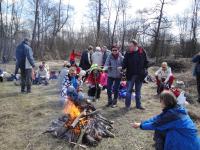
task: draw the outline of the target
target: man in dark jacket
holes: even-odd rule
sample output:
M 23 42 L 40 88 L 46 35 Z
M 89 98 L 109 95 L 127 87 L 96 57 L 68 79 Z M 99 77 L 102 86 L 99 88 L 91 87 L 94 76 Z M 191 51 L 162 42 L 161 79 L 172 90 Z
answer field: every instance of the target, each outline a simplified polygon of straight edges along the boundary
M 79 67 L 80 67 L 84 70 L 88 70 L 91 66 L 92 65 L 91 58 L 93 51 L 93 46 L 90 45 L 87 50 L 82 53 L 80 62 Z
M 193 75 L 196 76 L 197 84 L 198 97 L 198 101 L 200 104 L 200 51 L 199 53 L 195 55 L 192 59 L 192 62 L 195 63 L 196 63 L 194 70 Z
M 146 53 L 143 48 L 138 46 L 138 44 L 136 40 L 131 40 L 129 43 L 129 51 L 127 51 L 124 57 L 122 70 L 123 69 L 124 71 L 126 69 L 127 87 L 127 92 L 126 96 L 125 105 L 128 110 L 130 109 L 131 101 L 132 90 L 134 85 L 135 85 L 136 103 L 136 108 L 139 109 L 144 109 L 141 105 L 140 98 L 141 100 L 141 89 L 143 81 L 147 74 L 148 62 Z
M 29 41 L 26 37 L 22 42 L 22 43 L 17 46 L 16 51 L 16 69 L 15 74 L 19 68 L 21 72 L 21 92 L 24 93 L 24 92 L 30 93 L 31 91 L 32 73 L 32 68 L 36 67 L 35 66 L 33 55 L 32 49 L 29 45 Z M 25 88 L 27 88 L 26 91 L 25 90 Z

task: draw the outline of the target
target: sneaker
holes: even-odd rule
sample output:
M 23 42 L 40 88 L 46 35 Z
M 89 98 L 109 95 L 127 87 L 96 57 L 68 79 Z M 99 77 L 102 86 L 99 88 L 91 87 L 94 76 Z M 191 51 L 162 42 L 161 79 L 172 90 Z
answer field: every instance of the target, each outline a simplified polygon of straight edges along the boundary
M 136 109 L 145 110 L 145 108 L 141 106 L 140 107 L 136 107 Z

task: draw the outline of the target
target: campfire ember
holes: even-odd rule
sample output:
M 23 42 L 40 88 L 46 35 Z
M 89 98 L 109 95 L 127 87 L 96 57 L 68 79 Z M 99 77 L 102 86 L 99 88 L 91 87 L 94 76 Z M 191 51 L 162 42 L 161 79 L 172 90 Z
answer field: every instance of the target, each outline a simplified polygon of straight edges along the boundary
M 110 131 L 114 128 L 112 126 L 113 122 L 107 119 L 101 115 L 99 111 L 95 109 L 95 108 L 92 104 L 85 101 L 80 103 L 74 102 L 75 101 L 69 99 L 66 104 L 64 108 L 64 115 L 59 118 L 56 120 L 52 121 L 52 122 L 50 126 L 45 133 L 50 133 L 54 136 L 65 140 L 69 142 L 71 146 L 75 146 L 75 147 L 79 146 L 86 149 L 85 145 L 92 146 L 97 146 L 101 139 L 109 137 L 114 138 L 114 134 Z

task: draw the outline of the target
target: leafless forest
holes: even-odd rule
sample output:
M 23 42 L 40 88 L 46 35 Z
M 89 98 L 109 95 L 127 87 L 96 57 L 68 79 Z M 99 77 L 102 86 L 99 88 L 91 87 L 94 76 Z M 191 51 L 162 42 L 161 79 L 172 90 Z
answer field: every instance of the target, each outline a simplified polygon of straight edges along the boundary
M 197 52 L 200 46 L 198 41 L 199 37 L 198 33 L 199 27 L 199 18 L 200 0 L 191 0 L 191 4 L 185 12 L 179 16 L 169 17 L 166 12 L 166 5 L 173 5 L 177 0 L 156 0 L 157 4 L 147 9 L 142 9 L 138 6 L 137 14 L 127 15 L 127 10 L 132 8 L 131 7 L 128 0 L 89 0 L 87 12 L 83 12 L 85 17 L 87 18 L 87 22 L 81 23 L 79 31 L 75 28 L 72 20 L 76 17 L 73 6 L 68 3 L 64 3 L 64 0 L 0 0 L 0 60 L 4 55 L 9 60 L 13 59 L 16 45 L 25 37 L 29 37 L 31 40 L 31 45 L 33 49 L 35 57 L 38 59 L 62 59 L 73 49 L 83 50 L 90 44 L 95 46 L 100 45 L 105 45 L 109 47 L 117 42 L 121 47 L 121 51 L 126 50 L 126 43 L 132 38 L 137 39 L 142 46 L 146 49 L 150 57 L 158 58 L 171 56 L 178 57 L 190 57 Z M 174 35 L 174 27 L 175 25 L 178 31 Z

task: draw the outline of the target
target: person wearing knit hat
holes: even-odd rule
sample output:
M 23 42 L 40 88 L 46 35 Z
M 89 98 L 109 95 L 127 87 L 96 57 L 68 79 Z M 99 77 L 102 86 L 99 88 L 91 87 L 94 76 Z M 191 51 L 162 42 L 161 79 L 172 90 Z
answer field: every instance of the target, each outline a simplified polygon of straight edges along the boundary
M 97 100 L 97 102 L 100 97 L 101 91 L 100 85 L 100 81 L 102 73 L 101 70 L 103 70 L 99 68 L 97 64 L 93 64 L 90 69 L 89 74 L 87 79 L 88 87 L 89 85 L 88 96 L 93 100 Z

